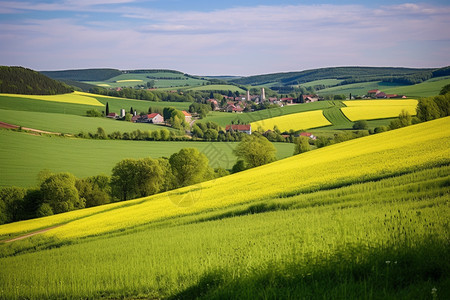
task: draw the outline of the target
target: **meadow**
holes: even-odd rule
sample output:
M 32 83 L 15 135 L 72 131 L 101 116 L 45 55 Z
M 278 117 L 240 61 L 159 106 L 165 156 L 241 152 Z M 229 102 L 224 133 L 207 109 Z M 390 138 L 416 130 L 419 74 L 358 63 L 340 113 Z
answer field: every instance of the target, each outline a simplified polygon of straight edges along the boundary
M 391 88 L 387 88 L 383 91 L 387 93 L 394 93 L 399 94 L 406 95 L 410 97 L 428 97 L 438 95 L 444 86 L 450 84 L 450 76 L 443 77 L 439 77 L 430 79 L 424 82 L 418 84 L 405 86 L 401 87 Z
M 2 238 L 58 224 L 65 224 L 43 234 L 11 243 L 0 244 L 0 288 L 3 298 L 124 298 L 198 298 L 202 299 L 305 298 L 317 299 L 330 298 L 376 298 L 403 299 L 436 297 L 446 299 L 450 296 L 449 262 L 443 258 L 449 255 L 448 205 L 450 170 L 450 117 L 334 145 L 305 153 L 270 164 L 200 184 L 145 198 L 0 226 Z M 279 180 L 280 172 L 286 176 Z
M 253 130 L 260 129 L 264 131 L 273 130 L 276 125 L 281 132 L 292 130 L 296 131 L 303 130 L 330 125 L 332 124 L 324 117 L 322 110 L 315 110 L 313 111 L 305 112 L 276 117 L 255 122 L 251 123 Z
M 0 162 L 2 166 L 2 171 L 0 175 L 0 186 L 10 186 L 14 185 L 28 187 L 35 186 L 38 172 L 44 169 L 48 169 L 54 172 L 69 172 L 80 178 L 101 174 L 110 174 L 113 166 L 123 158 L 167 157 L 183 148 L 197 148 L 209 158 L 211 166 L 231 169 L 237 158 L 231 153 L 237 143 L 213 142 L 177 142 L 106 140 L 91 140 L 65 137 L 49 136 L 37 136 L 25 133 L 5 130 L 0 130 L 0 139 L 3 145 L 9 146 L 0 148 Z M 293 152 L 293 144 L 285 143 L 274 143 L 277 150 L 277 155 L 279 159 L 291 156 Z
M 340 109 L 348 119 L 352 121 L 391 118 L 397 117 L 403 110 L 407 111 L 412 116 L 416 115 L 416 109 L 418 101 L 413 99 L 407 100 L 358 100 L 346 101 L 342 102 L 347 106 Z
M 372 81 L 370 82 L 365 82 L 349 84 L 331 87 L 317 91 L 318 94 L 322 96 L 329 95 L 344 95 L 348 96 L 350 93 L 354 96 L 361 96 L 366 95 L 368 91 L 374 89 L 378 89 L 385 92 L 389 89 L 391 89 L 393 93 L 398 93 L 395 91 L 399 88 L 403 87 L 403 85 L 392 83 L 386 83 L 378 81 Z M 430 95 L 437 95 L 435 93 Z

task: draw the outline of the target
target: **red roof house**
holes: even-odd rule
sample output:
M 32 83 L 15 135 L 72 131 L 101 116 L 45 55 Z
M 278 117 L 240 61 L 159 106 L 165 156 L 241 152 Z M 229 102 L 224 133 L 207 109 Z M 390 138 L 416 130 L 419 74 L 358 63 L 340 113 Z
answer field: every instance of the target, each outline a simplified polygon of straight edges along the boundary
M 227 132 L 231 130 L 236 131 L 242 132 L 244 133 L 251 134 L 251 125 L 241 125 L 235 124 L 237 125 L 228 125 L 226 126 L 226 130 Z

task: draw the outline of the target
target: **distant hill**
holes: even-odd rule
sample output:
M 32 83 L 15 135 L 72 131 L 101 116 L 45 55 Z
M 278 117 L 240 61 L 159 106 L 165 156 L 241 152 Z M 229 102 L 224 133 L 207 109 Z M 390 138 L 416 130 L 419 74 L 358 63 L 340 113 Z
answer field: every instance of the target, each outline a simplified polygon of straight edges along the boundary
M 73 91 L 73 89 L 65 84 L 52 79 L 36 71 L 21 67 L 16 67 L 0 66 L 0 93 L 2 93 L 36 95 L 51 95 L 69 93 Z
M 331 79 L 335 79 L 342 80 L 339 85 L 361 82 L 375 81 L 396 82 L 406 84 L 413 84 L 422 82 L 433 77 L 450 75 L 450 67 L 438 69 L 395 68 L 389 67 L 333 67 L 326 68 L 307 70 L 299 72 L 277 73 L 245 77 L 228 80 L 237 84 L 256 85 L 274 85 L 285 86 L 296 85 L 318 80 Z
M 102 69 L 85 69 L 73 70 L 51 71 L 41 71 L 41 73 L 51 78 L 59 80 L 87 81 L 103 81 L 122 74 L 122 71 L 115 69 L 111 69 L 106 68 Z

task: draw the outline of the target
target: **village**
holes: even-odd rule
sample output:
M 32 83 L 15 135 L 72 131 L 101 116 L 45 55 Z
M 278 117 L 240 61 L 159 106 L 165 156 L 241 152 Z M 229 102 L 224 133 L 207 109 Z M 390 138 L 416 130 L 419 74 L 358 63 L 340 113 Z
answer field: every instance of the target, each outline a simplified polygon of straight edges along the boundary
M 204 103 L 210 105 L 212 111 L 241 114 L 240 113 L 255 111 L 254 106 L 265 104 L 267 108 L 280 107 L 291 105 L 298 105 L 320 101 L 325 99 L 317 94 L 301 94 L 298 98 L 290 97 L 266 97 L 264 88 L 261 88 L 261 93 L 257 95 L 251 95 L 248 89 L 245 95 L 229 96 L 222 95 L 222 100 L 218 100 L 214 98 L 207 99 Z M 130 110 L 131 117 L 130 121 L 134 123 L 148 123 L 160 125 L 171 126 L 169 122 L 164 119 L 163 115 L 157 112 L 137 114 L 137 111 Z M 368 90 L 367 94 L 361 97 L 354 97 L 350 94 L 349 99 L 385 99 L 406 98 L 406 96 L 395 94 L 387 94 L 377 89 Z M 228 124 L 225 128 L 225 132 L 238 132 L 248 134 L 252 134 L 252 129 L 250 124 Z M 191 113 L 185 110 L 181 110 L 185 123 L 192 127 L 194 122 L 200 118 L 197 113 Z M 119 114 L 114 112 L 108 113 L 106 117 L 111 119 L 124 120 L 127 114 L 126 109 L 121 109 Z M 307 132 L 303 132 L 295 136 L 304 136 L 314 140 L 317 138 L 312 134 Z M 263 134 L 268 135 L 272 130 L 268 130 Z M 190 130 L 186 130 L 186 134 L 191 134 Z M 283 137 L 287 138 L 288 134 Z

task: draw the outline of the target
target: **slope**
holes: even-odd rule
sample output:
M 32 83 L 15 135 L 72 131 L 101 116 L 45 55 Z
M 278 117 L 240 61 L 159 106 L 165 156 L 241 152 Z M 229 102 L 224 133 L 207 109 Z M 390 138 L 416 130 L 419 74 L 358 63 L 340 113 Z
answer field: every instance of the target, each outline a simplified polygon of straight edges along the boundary
M 450 118 L 446 118 L 324 148 L 214 181 L 151 197 L 98 207 L 45 218 L 0 226 L 0 234 L 15 235 L 59 224 L 66 224 L 40 235 L 0 246 L 0 288 L 5 298 L 195 298 L 206 299 L 299 298 L 307 296 L 312 299 L 335 298 L 427 298 L 431 292 L 448 299 L 449 263 L 441 258 L 448 255 L 448 182 L 450 174 L 449 126 Z M 188 197 L 191 205 L 177 206 L 177 200 Z M 283 171 L 283 181 L 275 180 Z

